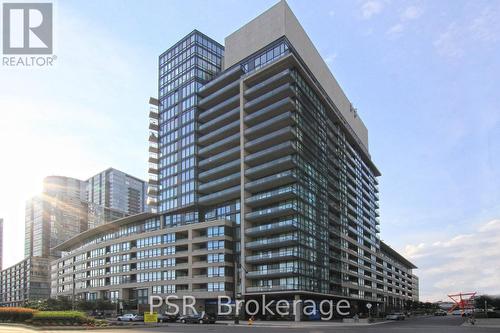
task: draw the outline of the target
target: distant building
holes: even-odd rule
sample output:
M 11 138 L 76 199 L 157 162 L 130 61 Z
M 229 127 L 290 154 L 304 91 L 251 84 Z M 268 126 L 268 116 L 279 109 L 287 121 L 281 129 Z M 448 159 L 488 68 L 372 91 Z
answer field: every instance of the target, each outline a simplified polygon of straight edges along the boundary
M 37 256 L 42 257 L 59 257 L 60 253 L 51 249 L 67 240 L 88 229 L 126 216 L 143 212 L 145 208 L 145 199 L 146 183 L 137 178 L 115 169 L 110 168 L 92 177 L 85 181 L 74 178 L 61 176 L 49 176 L 44 179 L 42 193 L 33 197 L 26 202 L 25 219 L 25 257 Z
M 0 306 L 23 306 L 27 300 L 32 300 L 47 299 L 50 295 L 49 259 L 37 257 L 29 257 L 10 267 L 1 271 L 0 276 Z
M 89 229 L 97 226 L 128 215 L 134 215 L 146 211 L 146 189 L 147 185 L 145 181 L 113 168 L 109 168 L 88 179 L 86 183 L 87 200 L 89 203 Z
M 85 182 L 74 178 L 59 176 L 49 176 L 44 179 L 42 194 L 33 197 L 26 202 L 25 217 L 25 257 L 57 257 L 61 254 L 51 249 L 87 229 L 87 212 L 88 208 L 85 198 Z

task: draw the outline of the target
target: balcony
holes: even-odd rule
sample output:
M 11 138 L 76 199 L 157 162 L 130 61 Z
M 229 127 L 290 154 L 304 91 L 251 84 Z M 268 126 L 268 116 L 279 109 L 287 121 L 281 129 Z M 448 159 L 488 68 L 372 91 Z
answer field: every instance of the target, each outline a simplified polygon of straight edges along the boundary
M 232 96 L 239 93 L 239 89 L 240 81 L 234 81 L 212 93 L 206 97 L 201 99 L 199 102 L 199 106 L 205 109 L 215 105 Z
M 159 113 L 157 108 L 150 108 L 149 117 L 149 118 L 154 119 L 159 119 Z
M 255 98 L 256 95 L 262 94 L 267 92 L 285 83 L 290 83 L 293 79 L 290 75 L 291 71 L 288 69 L 274 75 L 267 79 L 249 88 L 245 92 L 245 97 L 250 99 Z
M 245 131 L 245 136 L 249 139 L 254 139 L 262 136 L 268 134 L 266 133 L 277 131 L 288 126 L 292 126 L 294 123 L 293 114 L 290 112 L 286 112 L 248 128 Z
M 230 174 L 239 171 L 241 167 L 240 163 L 240 159 L 237 159 L 206 171 L 199 173 L 198 177 L 200 181 L 205 182 L 218 178 L 226 174 Z
M 250 101 L 245 104 L 244 108 L 247 113 L 251 113 L 259 109 L 267 106 L 287 97 L 291 97 L 294 93 L 291 84 L 287 83 Z
M 296 146 L 292 141 L 288 141 L 252 154 L 245 156 L 245 163 L 251 167 L 268 162 L 275 159 L 283 156 L 292 154 L 292 153 L 296 152 Z
M 261 249 L 268 249 L 273 248 L 284 247 L 296 244 L 298 241 L 298 235 L 282 235 L 277 237 L 248 242 L 245 244 L 245 248 L 254 250 Z
M 239 95 L 235 95 L 237 96 L 232 97 L 217 105 L 205 111 L 201 111 L 199 117 L 199 121 L 203 123 L 207 122 L 239 106 L 240 100 Z
M 239 78 L 243 74 L 242 70 L 240 66 L 236 66 L 226 71 L 222 72 L 205 85 L 198 91 L 201 96 L 207 96 L 212 93 L 219 89 L 230 82 Z
M 213 143 L 226 137 L 240 132 L 240 124 L 239 119 L 235 121 L 217 129 L 212 131 L 205 135 L 199 137 L 199 145 L 205 146 Z
M 159 171 L 158 169 L 158 165 L 154 163 L 149 163 L 148 173 L 151 174 L 153 174 L 158 175 Z
M 158 164 L 158 155 L 155 153 L 150 153 L 150 155 L 148 159 L 148 161 L 149 163 Z
M 290 231 L 297 230 L 298 226 L 298 222 L 294 219 L 284 220 L 279 222 L 268 224 L 261 225 L 256 227 L 249 228 L 245 230 L 245 234 L 253 237 L 262 235 L 266 235 L 280 233 Z
M 157 186 L 150 186 L 152 185 L 148 186 L 147 190 L 147 194 L 151 196 L 155 196 L 158 195 L 158 190 Z
M 292 290 L 296 290 L 299 288 L 292 286 L 285 286 L 278 285 L 274 286 L 268 286 L 252 287 L 248 287 L 246 288 L 248 293 L 259 292 L 264 292 L 281 291 Z
M 272 204 L 290 199 L 296 196 L 296 192 L 294 186 L 289 186 L 280 188 L 270 191 L 266 192 L 257 194 L 246 199 L 246 203 L 249 207 L 253 207 Z
M 149 146 L 149 150 L 148 148 L 149 153 L 154 153 L 158 154 L 159 152 L 158 145 L 155 143 L 151 143 Z
M 247 125 L 252 126 L 256 124 L 260 123 L 278 115 L 284 112 L 294 110 L 295 107 L 291 98 L 286 98 L 279 101 L 257 111 L 249 115 L 245 116 L 244 120 Z
M 265 209 L 254 211 L 246 214 L 245 217 L 247 221 L 256 222 L 268 219 L 271 219 L 291 215 L 297 212 L 297 208 L 295 204 L 291 203 L 283 203 L 281 205 Z
M 150 119 L 149 122 L 149 129 L 154 131 L 158 131 L 159 129 L 158 120 L 156 119 Z
M 215 155 L 219 153 L 223 152 L 227 150 L 227 148 L 232 147 L 235 145 L 239 144 L 240 138 L 240 133 L 236 133 L 224 139 L 214 143 L 206 147 L 199 149 L 199 155 L 203 157 L 207 157 L 210 155 Z
M 213 205 L 233 199 L 238 198 L 240 195 L 241 189 L 240 185 L 238 185 L 233 187 L 217 192 L 202 196 L 201 195 L 198 201 L 200 205 Z
M 246 256 L 245 260 L 247 263 L 256 264 L 266 262 L 277 262 L 286 260 L 290 260 L 298 258 L 298 254 L 296 250 L 291 250 L 287 251 L 268 252 L 255 255 Z
M 253 271 L 247 272 L 245 276 L 250 279 L 272 278 L 277 277 L 283 277 L 292 276 L 298 274 L 298 269 L 293 267 L 283 267 L 285 268 L 272 269 Z
M 220 165 L 228 162 L 240 157 L 240 147 L 238 146 L 215 155 L 199 161 L 199 165 L 200 169 L 205 170 L 216 167 Z
M 198 129 L 201 134 L 205 134 L 218 128 L 222 126 L 224 126 L 234 121 L 239 120 L 240 112 L 240 110 L 238 106 L 237 108 L 236 108 L 217 117 L 205 123 L 200 125 Z
M 158 143 L 158 136 L 157 132 L 150 131 L 149 140 L 149 142 L 156 143 Z
M 283 172 L 262 178 L 249 182 L 245 184 L 245 189 L 253 193 L 263 191 L 270 188 L 277 187 L 292 183 L 292 182 L 296 181 L 296 175 L 292 170 L 288 170 Z
M 199 192 L 202 193 L 207 193 L 212 192 L 219 191 L 228 187 L 231 187 L 236 185 L 240 183 L 241 179 L 240 175 L 240 171 L 231 175 L 221 178 L 212 181 L 207 183 L 201 184 L 199 186 Z
M 290 169 L 295 166 L 295 162 L 293 156 L 289 155 L 257 166 L 249 168 L 245 170 L 245 176 L 252 180 L 274 174 L 281 171 Z
M 263 136 L 257 138 L 253 140 L 249 141 L 245 144 L 245 148 L 248 152 L 253 153 L 267 148 L 274 147 L 284 141 L 290 140 L 295 137 L 295 132 L 292 127 L 286 127 L 281 129 Z

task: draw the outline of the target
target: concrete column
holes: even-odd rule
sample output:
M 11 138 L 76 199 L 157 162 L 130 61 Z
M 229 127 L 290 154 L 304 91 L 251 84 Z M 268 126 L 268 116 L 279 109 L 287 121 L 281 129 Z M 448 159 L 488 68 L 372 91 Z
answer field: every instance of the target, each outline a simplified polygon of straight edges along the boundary
M 303 309 L 303 304 L 298 302 L 301 298 L 300 299 L 300 295 L 296 295 L 295 294 L 294 299 L 297 304 L 294 310 L 295 312 L 295 316 L 294 321 L 296 322 L 300 322 L 301 320 Z
M 245 234 L 246 224 L 245 215 L 247 211 L 245 200 L 247 194 L 245 190 L 245 169 L 246 169 L 244 160 L 246 155 L 246 152 L 244 148 L 245 142 L 245 137 L 244 133 L 246 128 L 244 120 L 246 113 L 244 109 L 245 102 L 244 93 L 246 87 L 244 82 L 241 78 L 240 83 L 240 184 L 241 188 L 240 193 L 240 229 L 241 247 L 240 252 L 241 254 L 240 259 L 241 273 L 240 277 L 241 293 L 242 297 L 244 297 L 246 290 L 246 282 L 245 269 L 244 269 L 246 253 L 245 248 Z M 239 267 L 235 267 L 236 271 Z M 236 284 L 234 287 L 237 288 Z

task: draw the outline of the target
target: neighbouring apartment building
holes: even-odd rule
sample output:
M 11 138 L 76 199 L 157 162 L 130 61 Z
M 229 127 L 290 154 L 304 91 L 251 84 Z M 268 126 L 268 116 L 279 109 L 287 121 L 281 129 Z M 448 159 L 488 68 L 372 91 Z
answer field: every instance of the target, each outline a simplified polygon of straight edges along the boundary
M 85 181 L 69 177 L 59 176 L 51 176 L 44 178 L 42 193 L 27 200 L 25 208 L 25 259 L 11 267 L 3 270 L 1 283 L 2 293 L 2 304 L 9 306 L 21 305 L 28 300 L 44 298 L 48 298 L 50 294 L 50 279 L 49 272 L 50 260 L 61 257 L 61 253 L 55 247 L 92 228 L 126 216 L 140 213 L 145 210 L 146 182 L 115 169 L 110 168 Z M 3 220 L 0 219 L 0 230 L 3 230 Z
M 85 191 L 85 182 L 75 178 L 60 176 L 50 176 L 44 178 L 42 193 L 31 198 L 26 202 L 25 211 L 25 257 L 58 257 L 60 253 L 52 249 L 58 245 L 87 229 L 87 208 Z
M 49 298 L 50 294 L 50 279 L 49 274 L 50 260 L 47 258 L 33 257 L 29 257 L 14 265 L 1 271 L 0 276 L 0 306 L 23 306 L 27 300 L 40 300 Z
M 414 265 L 380 240 L 378 182 L 379 172 L 370 155 L 368 147 L 368 130 L 285 1 L 280 2 L 226 38 L 225 47 L 196 30 L 191 33 L 160 55 L 158 98 L 150 98 L 149 171 L 148 203 L 154 212 L 126 217 L 85 232 L 57 246 L 64 256 L 52 263 L 52 296 L 79 296 L 89 299 L 133 300 L 139 304 L 147 304 L 149 295 L 194 295 L 200 308 L 211 309 L 220 295 L 235 295 L 248 300 L 265 294 L 268 298 L 305 299 L 350 299 L 359 308 L 369 302 L 380 305 L 381 310 L 402 308 L 407 300 L 418 300 L 418 280 L 413 273 Z
M 86 183 L 87 200 L 89 205 L 89 214 L 88 219 L 89 229 L 119 218 L 129 215 L 134 215 L 146 211 L 146 182 L 140 179 L 118 170 L 109 168 L 88 179 Z

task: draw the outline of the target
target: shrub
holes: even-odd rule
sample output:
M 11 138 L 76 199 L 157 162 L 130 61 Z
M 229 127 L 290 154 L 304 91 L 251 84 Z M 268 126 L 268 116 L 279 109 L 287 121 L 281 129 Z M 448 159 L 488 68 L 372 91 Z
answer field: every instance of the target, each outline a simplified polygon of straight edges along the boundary
M 49 325 L 64 326 L 78 324 L 78 325 L 91 324 L 93 323 L 93 319 L 87 317 L 84 313 L 76 311 L 40 311 L 35 313 L 31 321 L 34 325 Z
M 5 321 L 22 322 L 28 320 L 32 318 L 36 312 L 36 310 L 31 309 L 27 308 L 11 307 L 0 307 L 0 321 Z

